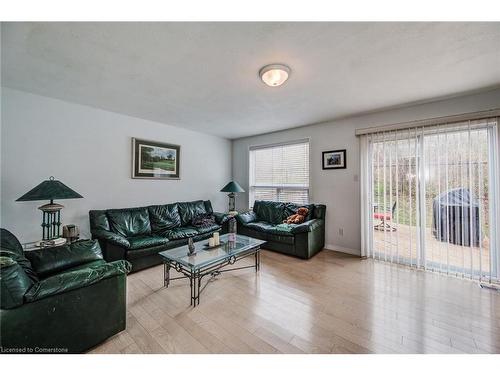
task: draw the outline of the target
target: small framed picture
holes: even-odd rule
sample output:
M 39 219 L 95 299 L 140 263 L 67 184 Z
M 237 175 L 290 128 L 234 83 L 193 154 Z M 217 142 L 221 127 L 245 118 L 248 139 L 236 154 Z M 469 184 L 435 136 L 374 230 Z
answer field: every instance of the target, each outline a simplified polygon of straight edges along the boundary
M 132 138 L 132 178 L 155 179 L 180 179 L 180 146 L 176 145 Z
M 326 151 L 322 152 L 322 170 L 331 169 L 346 169 L 346 149 L 340 150 Z

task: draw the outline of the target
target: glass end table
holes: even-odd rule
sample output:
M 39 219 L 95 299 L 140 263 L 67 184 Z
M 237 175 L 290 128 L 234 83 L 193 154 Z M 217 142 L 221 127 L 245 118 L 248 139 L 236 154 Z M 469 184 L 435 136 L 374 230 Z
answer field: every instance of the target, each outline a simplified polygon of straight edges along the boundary
M 23 249 L 25 251 L 40 250 L 38 249 L 50 248 L 60 246 L 67 244 L 67 240 L 64 238 L 60 237 L 55 239 L 49 240 L 41 240 L 30 242 L 22 243 Z

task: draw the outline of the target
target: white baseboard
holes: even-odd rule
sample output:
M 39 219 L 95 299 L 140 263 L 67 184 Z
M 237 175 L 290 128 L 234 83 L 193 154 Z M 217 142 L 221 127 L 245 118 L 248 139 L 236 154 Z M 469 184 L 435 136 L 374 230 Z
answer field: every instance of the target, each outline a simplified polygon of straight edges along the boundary
M 323 247 L 327 250 L 335 251 L 344 253 L 357 256 L 360 256 L 361 254 L 360 250 L 343 247 L 331 244 L 325 244 L 325 247 Z

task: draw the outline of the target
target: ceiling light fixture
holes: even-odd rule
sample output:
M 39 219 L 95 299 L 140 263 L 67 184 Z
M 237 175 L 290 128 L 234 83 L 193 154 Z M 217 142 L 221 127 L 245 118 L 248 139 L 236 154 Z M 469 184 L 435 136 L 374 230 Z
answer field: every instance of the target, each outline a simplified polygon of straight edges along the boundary
M 288 66 L 281 64 L 272 64 L 264 66 L 260 69 L 259 74 L 260 77 L 265 84 L 271 87 L 276 87 L 281 85 L 290 77 L 291 70 Z

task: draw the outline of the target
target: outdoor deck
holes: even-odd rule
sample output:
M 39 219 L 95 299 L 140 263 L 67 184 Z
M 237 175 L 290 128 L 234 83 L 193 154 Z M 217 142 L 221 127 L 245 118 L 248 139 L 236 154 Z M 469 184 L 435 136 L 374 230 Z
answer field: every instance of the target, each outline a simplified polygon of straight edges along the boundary
M 465 273 L 469 273 L 472 265 L 472 269 L 477 273 L 481 266 L 483 273 L 489 272 L 490 257 L 488 249 L 489 246 L 487 238 L 483 239 L 480 247 L 461 246 L 445 242 L 438 241 L 432 234 L 431 229 L 427 228 L 425 232 L 426 240 L 426 248 L 427 268 L 445 271 L 449 270 L 450 273 L 456 273 L 458 269 L 465 269 Z M 390 260 L 392 255 L 393 262 L 403 258 L 412 259 L 412 263 L 416 265 L 416 248 L 417 234 L 416 227 L 412 226 L 399 224 L 395 232 L 375 230 L 373 235 L 375 252 L 381 254 L 382 258 Z

